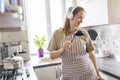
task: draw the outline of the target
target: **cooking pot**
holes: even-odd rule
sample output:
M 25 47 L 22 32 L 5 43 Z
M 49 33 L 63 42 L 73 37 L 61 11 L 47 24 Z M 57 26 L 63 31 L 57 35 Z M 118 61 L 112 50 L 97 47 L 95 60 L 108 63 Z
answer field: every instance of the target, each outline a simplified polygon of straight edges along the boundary
M 4 59 L 3 62 L 3 69 L 16 69 L 23 68 L 23 58 L 19 56 L 15 56 L 11 58 L 9 57 Z

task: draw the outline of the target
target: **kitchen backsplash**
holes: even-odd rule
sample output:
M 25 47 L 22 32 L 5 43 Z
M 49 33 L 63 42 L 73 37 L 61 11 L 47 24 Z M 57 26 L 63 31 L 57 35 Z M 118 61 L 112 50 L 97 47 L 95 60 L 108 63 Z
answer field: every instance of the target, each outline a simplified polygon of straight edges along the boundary
M 16 32 L 1 32 L 0 35 L 0 44 L 4 43 L 8 45 L 10 44 L 14 44 L 12 45 L 17 44 L 21 44 L 23 49 L 23 51 L 27 51 L 28 53 L 28 40 L 27 31 L 18 31 Z
M 3 43 L 8 42 L 22 41 L 24 41 L 28 40 L 27 34 L 26 31 L 19 31 L 15 32 L 2 32 L 2 39 Z
M 2 64 L 1 61 L 1 59 L 3 59 L 7 57 L 13 55 L 11 54 L 18 53 L 15 55 L 19 55 L 23 57 L 24 62 L 25 61 L 30 59 L 28 58 L 30 58 L 28 53 L 29 53 L 28 41 L 28 37 L 27 32 L 26 30 L 20 30 L 22 31 L 8 32 L 0 32 L 0 66 Z M 22 53 L 19 54 L 19 52 L 24 52 L 21 54 Z M 25 56 L 22 56 L 23 54 Z M 2 54 L 3 53 L 5 54 Z
M 120 52 L 119 54 L 120 50 L 120 24 L 113 24 L 109 25 L 101 25 L 95 26 L 83 27 L 88 30 L 89 29 L 93 29 L 97 31 L 98 35 L 98 37 L 97 37 L 95 42 L 97 46 L 95 47 L 97 48 L 105 50 L 107 53 L 114 55 L 119 55 L 120 57 Z

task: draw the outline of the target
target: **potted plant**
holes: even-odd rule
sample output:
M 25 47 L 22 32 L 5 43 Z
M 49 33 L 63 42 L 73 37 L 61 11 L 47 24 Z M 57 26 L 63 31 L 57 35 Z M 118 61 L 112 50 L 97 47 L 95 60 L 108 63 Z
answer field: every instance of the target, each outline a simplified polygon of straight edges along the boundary
M 35 35 L 34 42 L 36 46 L 37 48 L 38 46 L 38 53 L 39 57 L 43 57 L 44 49 L 43 48 L 45 45 L 45 36 L 41 36 L 41 37 L 37 35 Z

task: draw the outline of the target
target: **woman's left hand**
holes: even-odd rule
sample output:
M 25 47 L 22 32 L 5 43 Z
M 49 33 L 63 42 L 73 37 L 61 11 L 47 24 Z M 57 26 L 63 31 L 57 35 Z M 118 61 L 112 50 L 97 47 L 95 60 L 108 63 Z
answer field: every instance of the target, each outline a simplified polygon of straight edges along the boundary
M 99 74 L 98 79 L 99 80 L 103 80 L 101 76 Z

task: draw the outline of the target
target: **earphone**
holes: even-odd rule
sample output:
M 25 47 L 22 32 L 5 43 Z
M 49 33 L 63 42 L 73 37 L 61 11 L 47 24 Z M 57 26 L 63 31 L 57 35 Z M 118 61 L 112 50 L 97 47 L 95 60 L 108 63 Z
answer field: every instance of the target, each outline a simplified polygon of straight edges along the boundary
M 74 10 L 78 7 L 76 6 L 74 7 L 73 7 L 71 11 L 67 14 L 67 18 L 70 19 L 71 19 L 75 16 L 73 14 Z

